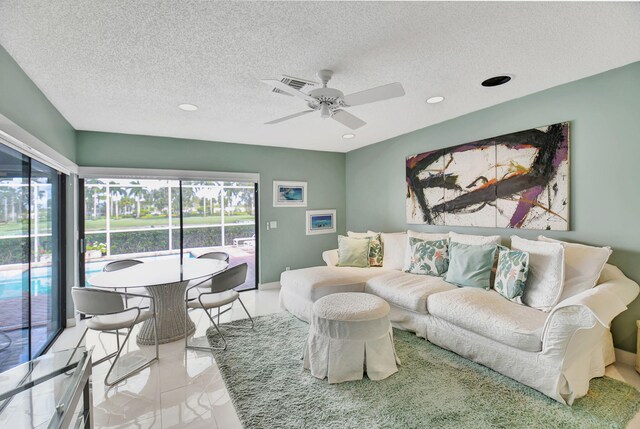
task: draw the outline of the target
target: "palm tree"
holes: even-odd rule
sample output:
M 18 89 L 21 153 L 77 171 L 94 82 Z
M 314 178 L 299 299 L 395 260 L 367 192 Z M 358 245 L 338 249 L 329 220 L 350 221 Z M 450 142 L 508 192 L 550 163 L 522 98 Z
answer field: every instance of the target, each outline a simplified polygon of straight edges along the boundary
M 130 197 L 134 199 L 136 203 L 136 218 L 140 218 L 141 212 L 141 201 L 143 201 L 148 193 L 146 189 L 140 186 L 140 181 L 130 183 L 133 185 L 137 185 L 130 188 L 128 193 Z
M 112 199 L 110 200 L 114 202 L 115 209 L 114 211 L 115 217 L 113 218 L 118 219 L 119 209 L 119 202 L 125 195 L 125 191 L 121 188 L 111 188 L 110 193 L 110 198 Z

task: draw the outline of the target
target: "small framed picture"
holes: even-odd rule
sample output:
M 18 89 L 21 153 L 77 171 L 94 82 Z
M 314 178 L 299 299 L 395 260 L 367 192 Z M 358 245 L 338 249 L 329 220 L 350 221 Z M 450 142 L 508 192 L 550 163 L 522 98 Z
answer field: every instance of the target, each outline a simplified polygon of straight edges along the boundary
M 336 232 L 336 209 L 328 209 L 326 210 L 306 210 L 306 234 L 311 235 L 332 233 Z
M 307 182 L 281 181 L 273 181 L 273 207 L 307 207 Z

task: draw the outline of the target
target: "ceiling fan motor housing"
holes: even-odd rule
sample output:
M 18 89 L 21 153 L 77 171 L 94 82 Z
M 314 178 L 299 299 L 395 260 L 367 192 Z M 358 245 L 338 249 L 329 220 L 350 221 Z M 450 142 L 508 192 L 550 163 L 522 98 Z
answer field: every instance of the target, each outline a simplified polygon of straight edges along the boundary
M 344 106 L 343 98 L 344 94 L 339 90 L 332 88 L 323 87 L 310 91 L 308 94 L 316 100 L 308 103 L 309 108 L 316 110 L 321 109 L 321 105 L 325 105 L 332 112 Z

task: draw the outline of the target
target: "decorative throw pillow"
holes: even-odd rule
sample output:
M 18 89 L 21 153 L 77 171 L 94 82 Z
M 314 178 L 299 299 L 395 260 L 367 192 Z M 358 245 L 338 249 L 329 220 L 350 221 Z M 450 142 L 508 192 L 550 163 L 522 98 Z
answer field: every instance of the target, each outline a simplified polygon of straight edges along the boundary
M 357 238 L 370 238 L 369 261 L 370 266 L 375 267 L 381 267 L 383 263 L 383 250 L 381 238 L 381 234 L 375 232 L 359 233 L 348 231 L 347 233 L 348 237 Z
M 611 248 L 607 246 L 603 247 L 597 247 L 551 239 L 543 236 L 539 236 L 538 240 L 546 242 L 553 242 L 562 244 L 564 248 L 564 285 L 560 301 L 590 289 L 595 286 L 600 276 L 602 271 L 612 252 Z
M 489 236 L 474 235 L 466 234 L 459 234 L 452 231 L 449 234 L 449 238 L 451 242 L 455 242 L 463 244 L 472 245 L 477 245 L 492 244 L 501 245 L 501 236 L 497 235 Z
M 511 248 L 529 253 L 529 270 L 526 287 L 522 298 L 522 302 L 531 307 L 547 312 L 551 310 L 559 301 L 562 292 L 564 280 L 564 249 L 561 244 L 548 242 L 528 240 L 516 236 L 512 236 Z
M 385 269 L 396 270 L 402 270 L 405 258 L 407 243 L 407 235 L 404 231 L 400 233 L 383 233 L 381 234 L 384 251 L 383 252 L 383 266 Z
M 403 270 L 410 273 L 437 276 L 442 277 L 447 271 L 449 262 L 448 253 L 448 240 L 427 241 L 416 238 L 408 238 L 411 254 Z
M 517 250 L 511 250 L 503 246 L 498 246 L 498 253 L 499 251 L 497 270 L 496 276 L 494 284 L 494 289 L 503 296 L 511 301 L 522 304 L 522 296 L 524 292 L 529 269 L 529 253 Z
M 364 268 L 369 267 L 369 256 L 370 238 L 353 238 L 342 236 L 338 236 L 338 254 L 339 260 L 337 266 L 342 267 L 357 267 Z
M 494 263 L 496 248 L 496 244 L 470 245 L 455 242 L 451 242 L 449 248 L 450 259 L 449 264 L 449 268 L 446 275 L 446 281 L 460 286 L 482 288 L 488 290 L 491 285 L 490 279 L 492 267 Z

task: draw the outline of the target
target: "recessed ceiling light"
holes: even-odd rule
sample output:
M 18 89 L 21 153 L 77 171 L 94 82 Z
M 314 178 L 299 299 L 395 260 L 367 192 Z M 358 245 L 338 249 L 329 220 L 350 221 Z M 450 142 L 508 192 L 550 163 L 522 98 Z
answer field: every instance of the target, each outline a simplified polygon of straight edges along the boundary
M 482 86 L 487 87 L 493 87 L 497 86 L 502 85 L 508 82 L 512 79 L 512 76 L 506 75 L 499 75 L 501 76 L 497 76 L 489 78 L 485 80 L 481 83 Z
M 349 133 L 348 133 L 341 136 L 345 139 L 351 139 L 355 137 L 355 134 Z
M 187 103 L 182 104 L 178 105 L 178 108 L 185 111 L 194 111 L 198 110 L 198 107 L 195 105 Z
M 426 103 L 431 104 L 436 104 L 442 102 L 445 98 L 442 96 L 435 96 L 428 98 L 426 101 Z

